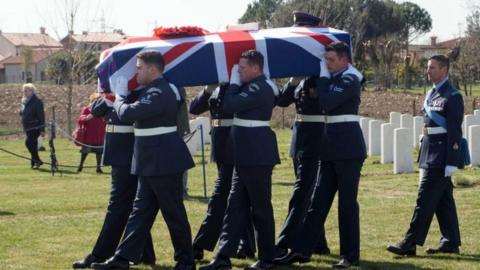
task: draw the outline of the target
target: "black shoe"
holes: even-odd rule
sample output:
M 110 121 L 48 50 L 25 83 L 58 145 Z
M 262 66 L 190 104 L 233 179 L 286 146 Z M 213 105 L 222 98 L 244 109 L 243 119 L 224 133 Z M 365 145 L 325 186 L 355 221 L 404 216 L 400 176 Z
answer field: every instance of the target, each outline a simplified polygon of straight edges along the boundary
M 46 148 L 43 146 L 42 146 L 38 148 L 38 151 L 46 151 Z
M 415 256 L 416 254 L 416 247 L 415 245 L 407 244 L 403 239 L 402 241 L 396 244 L 392 245 L 388 245 L 386 249 L 388 251 L 397 255 L 404 256 Z
M 235 255 L 234 258 L 240 259 L 244 259 L 248 258 L 252 259 L 255 258 L 255 253 L 250 251 L 248 251 L 248 252 L 243 249 L 239 249 Z
M 194 260 L 199 260 L 197 261 L 203 260 L 204 256 L 204 250 L 198 247 L 195 247 L 194 245 L 193 252 Z
M 101 174 L 103 174 L 103 171 L 99 168 L 97 168 L 96 171 L 96 173 Z
M 274 263 L 281 265 L 290 265 L 297 262 L 300 263 L 305 263 L 310 261 L 310 257 L 304 255 L 298 252 L 292 251 L 285 256 L 281 258 L 276 258 L 274 259 Z
M 94 269 L 113 269 L 128 270 L 129 268 L 129 261 L 113 256 L 115 257 L 112 257 L 106 261 L 102 263 L 92 263 L 91 266 Z
M 277 246 L 276 245 L 275 255 L 275 259 L 279 259 L 285 257 L 287 254 L 288 256 L 288 249 L 283 247 Z
M 435 248 L 429 248 L 424 251 L 428 254 L 446 253 L 449 254 L 459 254 L 459 247 L 451 247 L 443 246 L 439 246 Z
M 75 269 L 81 269 L 90 268 L 92 263 L 97 263 L 105 261 L 105 259 L 99 258 L 92 254 L 88 254 L 83 260 L 73 262 L 72 267 Z
M 276 265 L 272 262 L 270 262 L 259 260 L 250 266 L 244 268 L 244 270 L 254 270 L 258 269 L 260 270 L 269 269 L 273 269 L 275 266 Z
M 330 255 L 331 253 L 330 249 L 327 247 L 317 247 L 313 252 L 314 254 L 321 255 Z
M 333 265 L 332 266 L 333 269 L 346 269 L 352 266 L 357 266 L 359 265 L 358 261 L 354 262 L 351 262 L 345 258 L 342 258 L 339 262 Z
M 172 270 L 194 270 L 196 269 L 195 264 L 189 265 L 188 265 L 181 263 L 177 262 L 173 269 L 172 267 Z
M 229 258 L 221 257 L 217 256 L 210 264 L 200 267 L 199 270 L 231 270 L 232 268 L 231 263 Z
M 83 168 L 83 166 L 79 166 L 77 169 L 77 173 L 78 173 L 82 172 Z

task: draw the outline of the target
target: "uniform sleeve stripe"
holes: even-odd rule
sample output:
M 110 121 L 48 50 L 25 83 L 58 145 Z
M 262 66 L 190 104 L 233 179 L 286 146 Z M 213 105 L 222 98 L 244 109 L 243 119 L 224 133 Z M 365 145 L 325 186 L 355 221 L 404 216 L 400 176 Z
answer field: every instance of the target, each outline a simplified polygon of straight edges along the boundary
M 275 96 L 278 96 L 279 95 L 279 91 L 276 85 L 269 79 L 266 80 L 266 81 L 272 88 Z
M 181 99 L 181 97 L 179 93 L 178 89 L 174 84 L 170 83 L 169 83 L 170 86 L 174 93 L 175 93 L 177 101 L 180 101 Z

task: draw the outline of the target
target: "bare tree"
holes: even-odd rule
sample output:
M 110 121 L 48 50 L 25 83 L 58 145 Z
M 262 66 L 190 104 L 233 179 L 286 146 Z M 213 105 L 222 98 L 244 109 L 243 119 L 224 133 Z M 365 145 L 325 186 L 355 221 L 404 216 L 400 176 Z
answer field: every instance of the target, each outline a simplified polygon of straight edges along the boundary
M 98 60 L 97 43 L 89 43 L 87 47 L 81 48 L 74 46 L 72 38 L 76 28 L 78 27 L 79 21 L 92 23 L 98 21 L 94 16 L 99 16 L 102 11 L 100 7 L 100 1 L 96 2 L 96 6 L 90 6 L 91 1 L 69 0 L 56 0 L 54 6 L 56 14 L 55 18 L 46 18 L 52 20 L 52 28 L 55 32 L 59 40 L 66 36 L 67 43 L 64 47 L 64 52 L 55 57 L 55 62 L 51 60 L 47 69 L 47 74 L 58 83 L 60 82 L 66 97 L 57 97 L 60 98 L 66 98 L 66 102 L 60 102 L 64 107 L 67 117 L 67 128 L 70 134 L 73 129 L 73 108 L 74 100 L 73 100 L 75 88 L 81 85 L 96 83 L 96 76 L 94 68 Z M 86 13 L 93 11 L 93 14 L 87 16 Z M 61 21 L 61 24 L 55 23 L 55 21 Z M 87 29 L 92 26 L 87 24 Z M 66 30 L 66 35 L 61 33 Z M 102 17 L 102 21 L 106 20 Z

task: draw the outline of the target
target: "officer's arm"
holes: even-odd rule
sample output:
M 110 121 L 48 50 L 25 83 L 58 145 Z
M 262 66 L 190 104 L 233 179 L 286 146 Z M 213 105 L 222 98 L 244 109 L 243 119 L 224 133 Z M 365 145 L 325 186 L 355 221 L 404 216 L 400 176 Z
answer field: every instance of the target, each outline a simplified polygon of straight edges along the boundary
M 333 89 L 330 90 L 330 86 L 328 78 L 321 77 L 317 79 L 316 87 L 318 96 L 319 104 L 321 110 L 327 113 L 336 108 L 342 105 L 353 97 L 360 97 L 360 84 L 357 77 L 354 75 L 349 74 L 347 75 L 343 75 L 340 83 L 335 84 Z
M 96 99 L 92 105 L 91 114 L 95 117 L 102 117 L 106 115 L 109 109 L 109 108 L 104 98 L 98 98 L 97 101 Z
M 274 91 L 270 89 L 261 89 L 258 84 L 251 84 L 247 87 L 244 87 L 243 90 L 235 84 L 232 84 L 226 89 L 224 99 L 223 110 L 228 113 L 234 113 L 243 111 L 255 108 L 261 105 L 262 101 L 260 93 L 262 91 Z
M 459 167 L 459 164 L 462 158 L 460 149 L 462 137 L 462 123 L 464 111 L 464 105 L 462 96 L 458 93 L 450 97 L 447 102 L 447 113 L 446 117 L 448 130 L 447 135 L 447 150 L 446 165 L 449 165 Z
M 299 88 L 301 84 L 293 84 L 289 82 L 284 85 L 284 86 L 276 100 L 276 105 L 280 107 L 287 107 L 295 101 L 294 96 L 295 90 L 298 86 Z
M 191 102 L 189 108 L 189 112 L 192 114 L 198 115 L 208 111 L 209 107 L 208 101 L 211 95 L 212 94 L 208 93 L 204 90 L 203 90 L 198 94 L 197 94 Z
M 117 113 L 120 120 L 127 122 L 132 122 L 150 117 L 154 115 L 161 115 L 168 104 L 165 105 L 166 99 L 162 97 L 166 93 L 159 91 L 149 91 L 139 100 L 130 104 L 129 105 L 125 99 L 120 97 L 116 99 L 113 105 Z

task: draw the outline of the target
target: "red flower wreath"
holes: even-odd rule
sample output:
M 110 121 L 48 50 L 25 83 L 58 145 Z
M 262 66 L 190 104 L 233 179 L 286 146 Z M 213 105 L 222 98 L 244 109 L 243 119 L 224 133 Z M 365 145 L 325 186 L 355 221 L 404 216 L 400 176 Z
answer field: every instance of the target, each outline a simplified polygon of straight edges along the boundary
M 162 39 L 179 38 L 184 37 L 201 36 L 205 35 L 209 33 L 208 31 L 202 28 L 195 26 L 184 26 L 180 27 L 159 27 L 154 29 L 154 36 L 158 37 Z

